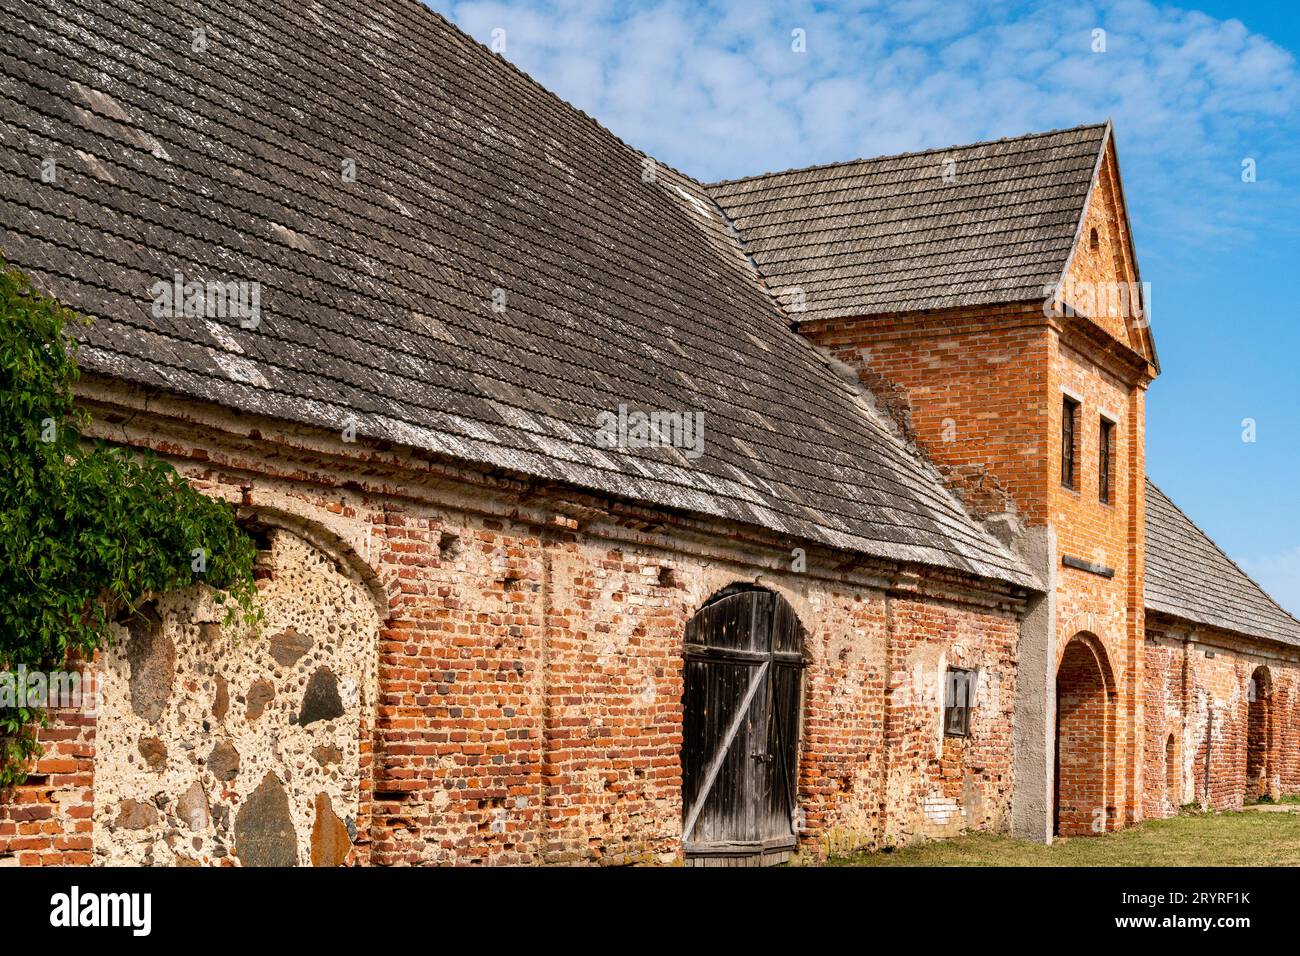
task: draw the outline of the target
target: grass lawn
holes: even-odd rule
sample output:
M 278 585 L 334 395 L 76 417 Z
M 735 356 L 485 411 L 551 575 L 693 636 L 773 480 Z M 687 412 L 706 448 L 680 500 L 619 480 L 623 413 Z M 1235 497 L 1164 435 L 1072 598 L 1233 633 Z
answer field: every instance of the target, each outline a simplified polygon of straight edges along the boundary
M 1017 840 L 1001 835 L 979 834 L 914 846 L 894 851 L 832 858 L 828 865 L 847 866 L 1051 866 L 1074 867 L 1101 866 L 1300 866 L 1300 812 L 1247 812 L 1235 813 L 1195 814 L 1147 822 L 1129 829 L 1097 837 L 1058 839 L 1051 847 Z

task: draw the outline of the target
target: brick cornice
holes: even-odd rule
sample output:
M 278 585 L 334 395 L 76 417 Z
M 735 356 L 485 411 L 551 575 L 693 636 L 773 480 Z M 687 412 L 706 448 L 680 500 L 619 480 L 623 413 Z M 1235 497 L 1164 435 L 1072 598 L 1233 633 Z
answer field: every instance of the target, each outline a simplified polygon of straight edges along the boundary
M 789 570 L 793 548 L 804 549 L 809 579 L 921 595 L 1021 614 L 1028 593 L 1019 587 L 929 567 L 879 559 L 774 534 L 748 525 L 652 507 L 546 481 L 468 466 L 386 442 L 364 439 L 347 442 L 334 432 L 241 413 L 98 376 L 86 376 L 77 388 L 79 403 L 93 414 L 88 436 L 245 475 L 250 485 L 260 476 L 435 504 L 530 526 L 549 536 L 581 533 L 610 541 L 676 550 L 684 547 L 713 560 L 752 565 L 756 572 Z

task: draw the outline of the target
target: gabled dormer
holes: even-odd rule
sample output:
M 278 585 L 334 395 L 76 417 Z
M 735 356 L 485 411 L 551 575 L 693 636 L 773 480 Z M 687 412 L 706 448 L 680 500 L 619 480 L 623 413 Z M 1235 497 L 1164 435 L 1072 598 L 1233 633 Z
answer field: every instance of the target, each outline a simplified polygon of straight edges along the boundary
M 1117 342 L 1131 349 L 1147 360 L 1153 376 L 1158 369 L 1158 361 L 1151 329 L 1151 288 L 1142 282 L 1135 252 L 1130 220 L 1125 202 L 1112 126 L 1108 121 L 1087 196 L 1063 273 L 1057 302 L 1101 327 Z
M 777 173 L 712 185 L 709 192 L 736 227 L 740 243 L 793 326 L 850 368 L 907 437 L 919 444 L 976 516 L 1031 526 L 1049 522 L 1060 382 L 1056 359 L 1063 345 L 1131 387 L 1145 387 L 1156 371 L 1155 354 L 1110 122 L 1027 136 Z

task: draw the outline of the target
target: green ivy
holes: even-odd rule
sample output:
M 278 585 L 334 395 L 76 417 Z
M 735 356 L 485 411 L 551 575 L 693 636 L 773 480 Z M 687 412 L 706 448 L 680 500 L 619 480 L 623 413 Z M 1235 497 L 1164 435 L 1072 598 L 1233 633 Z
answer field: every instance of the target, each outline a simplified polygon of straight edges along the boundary
M 253 567 L 256 545 L 238 526 L 231 506 L 195 491 L 169 464 L 153 456 L 86 440 L 81 436 L 89 418 L 74 405 L 73 387 L 77 380 L 76 344 L 64 328 L 83 319 L 33 289 L 29 280 L 0 257 L 0 670 L 54 671 L 65 668 L 70 654 L 88 659 L 112 640 L 111 622 L 137 612 L 145 601 L 201 581 L 219 591 L 215 599 L 227 607 L 228 623 L 240 617 L 255 621 Z M 0 792 L 23 780 L 31 759 L 40 753 L 35 729 L 48 718 L 41 707 L 0 707 Z

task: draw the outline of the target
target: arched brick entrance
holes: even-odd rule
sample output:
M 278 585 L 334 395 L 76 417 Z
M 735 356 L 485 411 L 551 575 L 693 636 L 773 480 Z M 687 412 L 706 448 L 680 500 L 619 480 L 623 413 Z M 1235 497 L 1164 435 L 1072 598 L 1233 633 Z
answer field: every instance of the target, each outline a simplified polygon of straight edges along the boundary
M 1182 772 L 1177 747 L 1175 734 L 1171 733 L 1167 737 L 1165 747 L 1166 792 L 1169 813 L 1177 813 L 1182 803 Z
M 1093 835 L 1113 829 L 1116 813 L 1113 795 L 1114 683 L 1110 666 L 1101 643 L 1090 634 L 1082 633 L 1069 640 L 1058 667 L 1057 682 L 1057 724 L 1055 806 L 1055 831 L 1060 836 Z
M 1248 689 L 1246 752 L 1246 770 L 1244 799 L 1249 803 L 1263 796 L 1274 796 L 1271 781 L 1275 775 L 1275 756 L 1271 745 L 1273 737 L 1273 689 L 1270 670 L 1267 666 L 1260 666 L 1253 672 Z

